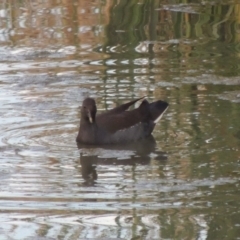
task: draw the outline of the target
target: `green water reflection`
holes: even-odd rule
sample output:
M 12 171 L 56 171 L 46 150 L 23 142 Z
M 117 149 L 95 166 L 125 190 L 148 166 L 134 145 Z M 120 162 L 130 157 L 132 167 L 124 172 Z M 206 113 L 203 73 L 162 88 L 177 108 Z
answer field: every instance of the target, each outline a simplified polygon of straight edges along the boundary
M 139 0 L 99 1 L 75 0 L 71 1 L 6 1 L 0 3 L 0 113 L 1 117 L 0 156 L 0 239 L 61 238 L 65 239 L 110 238 L 135 239 L 238 239 L 240 235 L 239 193 L 240 135 L 240 80 L 239 75 L 240 1 L 167 1 Z M 103 110 L 137 97 L 148 96 L 149 100 L 159 99 L 168 100 L 170 107 L 153 134 L 157 143 L 125 149 L 78 149 L 75 142 L 79 119 L 78 107 L 84 98 L 89 95 L 95 98 L 99 109 Z

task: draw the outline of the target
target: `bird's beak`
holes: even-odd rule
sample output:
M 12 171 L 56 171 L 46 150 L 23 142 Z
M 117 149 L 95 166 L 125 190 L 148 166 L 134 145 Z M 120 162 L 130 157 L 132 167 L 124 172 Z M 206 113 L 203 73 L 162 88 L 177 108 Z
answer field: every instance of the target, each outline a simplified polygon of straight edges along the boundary
M 91 115 L 91 113 L 88 109 L 88 116 L 90 123 L 93 123 L 93 119 Z

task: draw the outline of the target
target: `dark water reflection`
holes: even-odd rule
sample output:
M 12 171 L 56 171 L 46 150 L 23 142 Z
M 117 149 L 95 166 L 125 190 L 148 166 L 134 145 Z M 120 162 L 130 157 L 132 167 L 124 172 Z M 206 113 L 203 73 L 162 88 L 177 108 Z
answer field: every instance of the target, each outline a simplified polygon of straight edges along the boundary
M 239 221 L 240 133 L 239 27 L 240 6 L 238 1 L 177 1 L 122 1 L 113 1 L 7 1 L 0 3 L 0 180 L 0 239 L 86 239 L 90 238 L 153 239 L 238 239 L 240 235 Z M 154 131 L 154 139 L 127 146 L 99 146 L 95 147 L 77 146 L 75 141 L 79 120 L 79 105 L 86 96 L 95 97 L 101 111 L 146 94 L 150 100 L 163 99 L 170 103 L 170 107 Z
M 167 160 L 167 154 L 163 152 L 158 151 L 156 148 L 156 144 L 155 140 L 153 136 L 141 141 L 133 143 L 120 145 L 112 145 L 90 146 L 79 144 L 77 145 L 80 150 L 80 160 L 82 175 L 83 179 L 85 179 L 87 184 L 94 183 L 97 179 L 97 171 L 96 166 L 107 165 L 130 165 L 134 166 L 137 164 L 144 165 L 148 165 L 152 159 L 154 159 L 162 161 Z

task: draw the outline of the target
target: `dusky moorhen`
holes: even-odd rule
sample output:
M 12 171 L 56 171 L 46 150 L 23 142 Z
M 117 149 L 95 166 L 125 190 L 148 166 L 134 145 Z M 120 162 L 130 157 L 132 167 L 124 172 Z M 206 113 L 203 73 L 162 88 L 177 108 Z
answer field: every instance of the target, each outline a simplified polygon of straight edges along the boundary
M 128 108 L 135 103 L 144 98 L 139 98 L 97 115 L 96 116 L 97 110 L 95 100 L 91 98 L 86 98 L 83 102 L 81 109 L 81 115 L 80 126 L 78 134 L 76 139 L 77 143 L 97 145 L 102 144 L 116 144 L 132 142 L 141 140 L 150 136 L 156 124 L 161 118 L 168 107 L 168 103 L 160 100 L 150 103 L 146 100 L 143 100 L 139 107 L 135 109 L 127 111 Z

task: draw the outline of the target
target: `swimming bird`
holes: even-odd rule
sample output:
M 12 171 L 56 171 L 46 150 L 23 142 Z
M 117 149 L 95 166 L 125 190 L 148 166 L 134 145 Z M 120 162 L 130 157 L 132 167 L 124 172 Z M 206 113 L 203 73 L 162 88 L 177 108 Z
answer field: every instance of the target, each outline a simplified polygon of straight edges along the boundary
M 150 103 L 145 99 L 142 102 L 139 107 L 132 110 L 127 109 L 138 101 L 145 97 L 142 97 L 121 105 L 105 112 L 96 115 L 97 109 L 95 101 L 93 98 L 87 98 L 83 101 L 81 109 L 81 115 L 79 131 L 76 140 L 78 143 L 95 145 L 104 144 L 119 144 L 139 141 L 146 138 L 150 136 L 156 124 L 161 118 L 168 107 L 168 103 L 164 101 L 158 100 L 154 102 Z

